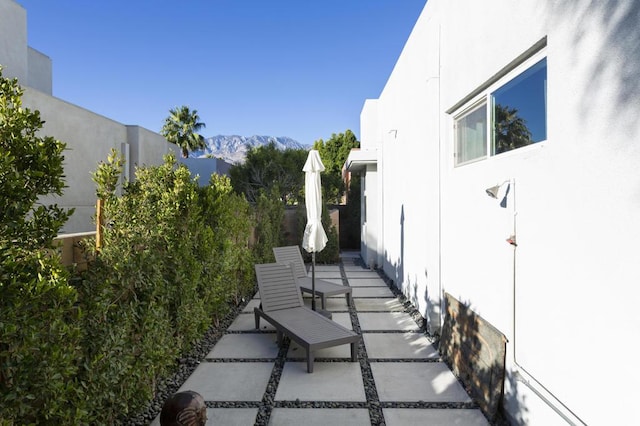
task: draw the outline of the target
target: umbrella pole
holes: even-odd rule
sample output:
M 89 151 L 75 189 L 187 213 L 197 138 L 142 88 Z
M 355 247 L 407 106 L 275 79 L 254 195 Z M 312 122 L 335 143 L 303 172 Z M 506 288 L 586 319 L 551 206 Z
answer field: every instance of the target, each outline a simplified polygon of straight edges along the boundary
M 313 251 L 312 254 L 312 310 L 316 312 L 316 304 L 315 283 L 315 251 Z

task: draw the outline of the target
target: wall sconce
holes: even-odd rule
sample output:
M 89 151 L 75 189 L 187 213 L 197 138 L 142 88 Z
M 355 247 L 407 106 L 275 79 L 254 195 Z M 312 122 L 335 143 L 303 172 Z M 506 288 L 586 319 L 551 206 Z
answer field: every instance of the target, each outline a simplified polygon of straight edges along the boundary
M 486 189 L 485 191 L 488 196 L 495 199 L 499 199 L 498 198 L 499 193 L 503 185 L 507 184 L 507 186 L 503 196 L 500 202 L 500 206 L 503 208 L 507 208 L 507 197 L 510 191 L 511 187 L 514 182 L 510 178 L 496 185 Z
M 510 183 L 510 180 L 505 180 L 505 181 L 499 184 L 493 186 L 485 190 L 486 194 L 492 198 L 497 199 L 498 197 L 498 193 L 502 186 L 507 183 Z M 507 189 L 507 194 L 509 190 L 510 189 Z

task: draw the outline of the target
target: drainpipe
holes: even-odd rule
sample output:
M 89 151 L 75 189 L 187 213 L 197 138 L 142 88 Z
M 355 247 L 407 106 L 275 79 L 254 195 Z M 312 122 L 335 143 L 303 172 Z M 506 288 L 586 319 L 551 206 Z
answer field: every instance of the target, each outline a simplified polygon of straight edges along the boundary
M 442 271 L 442 184 L 442 149 L 441 126 L 442 117 L 440 112 L 441 110 L 441 82 L 440 78 L 441 70 L 441 26 L 439 23 L 438 28 L 438 247 L 438 282 L 439 312 L 438 321 L 439 319 L 438 332 L 440 335 L 443 324 L 443 311 L 444 313 L 443 298 Z

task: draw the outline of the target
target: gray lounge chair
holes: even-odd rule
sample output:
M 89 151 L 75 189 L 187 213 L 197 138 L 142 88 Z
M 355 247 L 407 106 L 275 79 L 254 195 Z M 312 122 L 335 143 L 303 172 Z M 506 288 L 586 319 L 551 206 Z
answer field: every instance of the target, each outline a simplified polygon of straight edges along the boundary
M 314 352 L 319 349 L 347 344 L 351 345 L 351 359 L 354 363 L 357 359 L 356 346 L 361 336 L 351 331 L 303 305 L 302 297 L 294 278 L 291 268 L 287 265 L 273 263 L 255 265 L 261 302 L 261 308 L 254 308 L 255 322 L 256 329 L 259 329 L 261 316 L 276 328 L 278 345 L 282 344 L 283 335 L 287 336 L 305 349 L 307 357 L 307 373 L 313 373 Z
M 286 246 L 282 247 L 276 247 L 272 249 L 277 263 L 287 264 L 291 264 L 292 266 L 296 281 L 301 291 L 305 293 L 312 294 L 312 278 L 308 276 L 308 273 L 298 246 Z M 348 306 L 351 305 L 352 288 L 348 286 L 337 284 L 316 278 L 315 281 L 315 291 L 316 295 L 320 296 L 322 309 L 326 309 L 326 298 L 334 295 L 345 294 Z

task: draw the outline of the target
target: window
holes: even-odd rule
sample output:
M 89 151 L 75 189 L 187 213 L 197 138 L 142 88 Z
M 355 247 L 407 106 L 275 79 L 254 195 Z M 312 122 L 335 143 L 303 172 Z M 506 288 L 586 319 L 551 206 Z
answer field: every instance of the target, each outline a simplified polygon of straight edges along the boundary
M 486 158 L 488 152 L 493 156 L 542 141 L 547 139 L 546 105 L 547 93 L 547 69 L 546 58 L 540 59 L 538 56 L 537 62 L 529 61 L 525 62 L 526 69 L 517 74 L 520 69 L 515 69 L 513 73 L 508 73 L 479 92 L 480 96 L 475 98 L 475 104 L 454 118 L 455 134 L 455 166 Z
M 486 102 L 482 102 L 482 104 L 472 109 L 456 119 L 455 123 L 456 151 L 456 164 L 464 163 L 485 157 L 487 152 L 487 111 Z
M 494 155 L 538 142 L 546 140 L 546 58 L 545 58 L 491 94 L 493 125 L 492 154 Z

